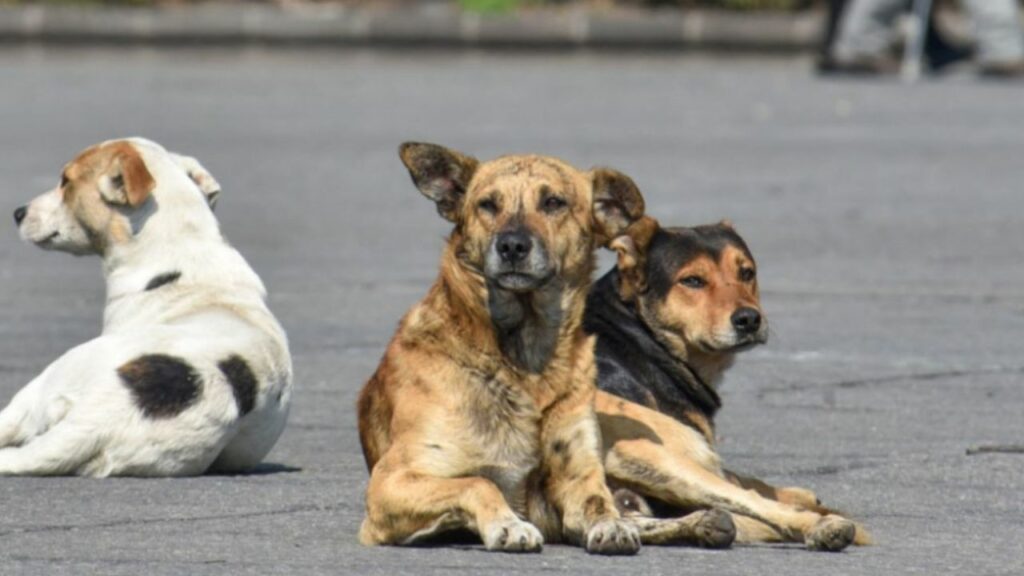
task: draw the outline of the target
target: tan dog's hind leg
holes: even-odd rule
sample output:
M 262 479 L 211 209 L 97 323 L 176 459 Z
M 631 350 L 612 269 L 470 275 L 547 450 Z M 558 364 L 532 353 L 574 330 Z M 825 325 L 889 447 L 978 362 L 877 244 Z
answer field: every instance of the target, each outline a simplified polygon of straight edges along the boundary
M 536 527 L 518 518 L 509 506 L 497 486 L 490 481 L 480 477 L 446 478 L 434 477 L 395 467 L 389 461 L 390 454 L 385 454 L 384 458 L 374 467 L 367 493 L 367 515 L 360 530 L 359 539 L 365 545 L 386 544 L 405 545 L 414 544 L 438 533 L 459 528 L 466 528 L 480 535 L 486 549 L 512 552 L 540 552 L 544 539 Z

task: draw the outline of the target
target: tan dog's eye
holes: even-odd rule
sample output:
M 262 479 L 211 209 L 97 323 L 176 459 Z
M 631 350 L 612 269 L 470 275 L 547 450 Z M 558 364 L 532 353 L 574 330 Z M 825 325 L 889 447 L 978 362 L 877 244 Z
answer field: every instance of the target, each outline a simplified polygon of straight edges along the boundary
M 547 196 L 543 202 L 543 210 L 549 213 L 556 212 L 567 206 L 567 202 L 563 198 L 556 196 Z
M 493 215 L 498 212 L 498 207 L 495 201 L 488 198 L 479 201 L 477 205 L 478 209 Z
M 62 188 L 66 187 L 69 182 L 69 181 L 68 177 L 64 174 L 62 174 L 60 184 L 60 188 Z
M 692 276 L 687 276 L 681 279 L 679 283 L 689 288 L 695 289 L 699 289 L 704 288 L 707 284 L 705 280 L 699 276 L 691 275 Z
M 742 268 L 739 272 L 739 279 L 743 282 L 749 282 L 753 281 L 756 276 L 756 271 L 752 268 Z

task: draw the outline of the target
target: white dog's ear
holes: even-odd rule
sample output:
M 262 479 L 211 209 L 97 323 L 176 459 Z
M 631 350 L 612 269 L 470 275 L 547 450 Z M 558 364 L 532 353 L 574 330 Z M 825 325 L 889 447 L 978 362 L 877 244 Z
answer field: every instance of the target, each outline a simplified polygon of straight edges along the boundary
M 98 186 L 102 199 L 111 204 L 121 206 L 138 207 L 148 199 L 156 183 L 140 154 L 133 148 L 128 147 L 117 153 L 113 159 L 107 172 L 99 178 Z
M 218 198 L 221 192 L 221 186 L 208 170 L 205 169 L 195 158 L 175 153 L 171 153 L 172 159 L 180 166 L 199 188 L 211 209 L 214 209 Z

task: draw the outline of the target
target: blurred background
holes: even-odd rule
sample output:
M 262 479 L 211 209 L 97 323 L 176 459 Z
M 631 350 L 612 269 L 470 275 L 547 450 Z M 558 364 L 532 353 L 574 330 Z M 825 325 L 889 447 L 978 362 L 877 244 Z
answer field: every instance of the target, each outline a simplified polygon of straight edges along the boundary
M 761 0 L 544 2 L 519 0 L 296 2 L 55 1 L 0 4 L 0 208 L 9 212 L 56 183 L 62 166 L 83 148 L 111 137 L 141 135 L 198 158 L 225 187 L 216 211 L 226 236 L 249 260 L 268 286 L 270 305 L 290 334 L 297 386 L 289 427 L 268 460 L 292 472 L 166 481 L 1 478 L 0 572 L 13 574 L 402 573 L 678 573 L 685 568 L 725 574 L 1015 573 L 1024 562 L 1020 505 L 1024 468 L 1011 448 L 1024 440 L 1024 354 L 1024 110 L 1019 69 L 1020 16 L 1015 2 L 937 2 L 915 18 L 911 2 Z M 485 159 L 513 151 L 552 154 L 581 167 L 606 164 L 629 174 L 641 186 L 650 213 L 670 226 L 732 219 L 755 255 L 772 339 L 766 346 L 744 354 L 726 377 L 718 429 L 721 454 L 730 467 L 782 485 L 803 485 L 871 528 L 880 546 L 826 557 L 784 547 L 740 548 L 726 552 L 649 547 L 638 558 L 600 559 L 554 545 L 530 558 L 487 555 L 473 549 L 367 550 L 355 544 L 366 477 L 358 444 L 353 403 L 403 313 L 432 283 L 448 226 L 412 186 L 396 152 L 403 140 L 433 141 Z M 43 253 L 19 241 L 12 217 L 0 218 L 0 404 L 59 355 L 99 332 L 105 293 L 99 260 Z M 904 73 L 904 47 L 918 45 L 917 75 Z M 967 455 L 986 446 L 1003 452 Z

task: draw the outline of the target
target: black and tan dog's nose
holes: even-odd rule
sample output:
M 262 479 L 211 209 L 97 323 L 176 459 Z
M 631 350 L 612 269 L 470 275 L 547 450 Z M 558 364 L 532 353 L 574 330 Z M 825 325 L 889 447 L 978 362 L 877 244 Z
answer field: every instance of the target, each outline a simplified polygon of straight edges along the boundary
M 742 334 L 752 334 L 757 332 L 761 325 L 761 316 L 758 310 L 748 307 L 744 307 L 735 311 L 731 317 L 732 324 L 737 333 Z
M 525 259 L 532 249 L 532 241 L 529 235 L 521 231 L 503 232 L 497 238 L 496 248 L 502 260 L 511 264 L 515 264 Z
M 16 209 L 13 214 L 16 225 L 20 225 L 22 221 L 23 221 L 27 214 L 27 207 L 21 206 Z

